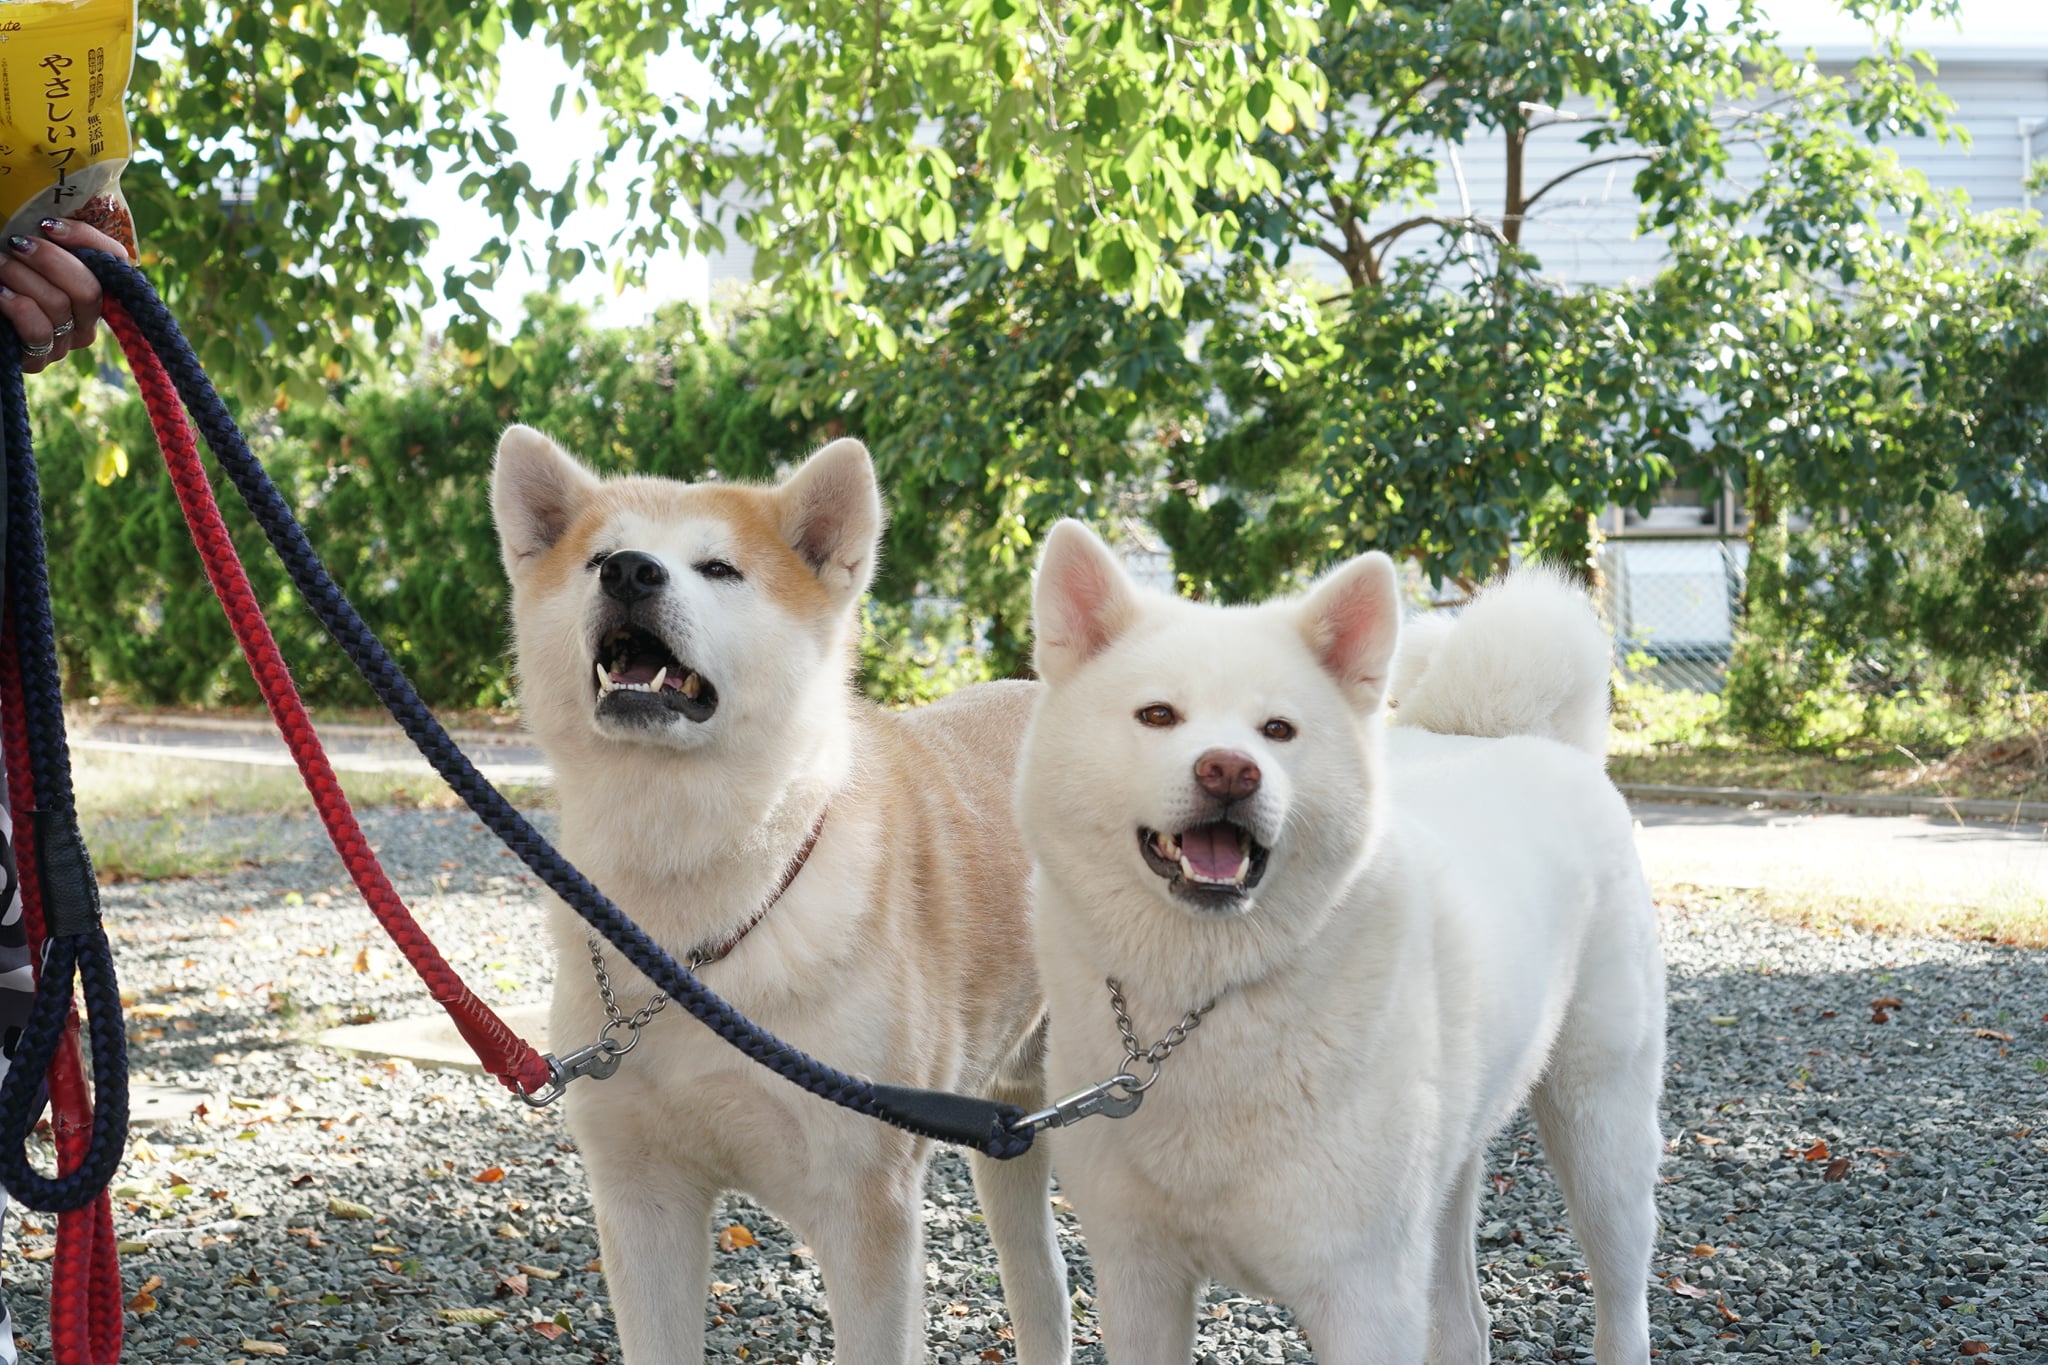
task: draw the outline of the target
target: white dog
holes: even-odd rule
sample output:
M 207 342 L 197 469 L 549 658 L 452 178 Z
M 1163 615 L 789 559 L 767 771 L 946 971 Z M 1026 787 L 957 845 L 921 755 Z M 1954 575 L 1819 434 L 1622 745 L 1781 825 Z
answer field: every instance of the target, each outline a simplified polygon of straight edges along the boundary
M 1654 910 L 1633 846 L 1631 819 L 1601 766 L 1609 646 L 1583 597 L 1542 575 L 1511 578 L 1402 671 L 1415 681 L 1389 734 L 1379 722 L 1399 629 L 1394 566 L 1379 553 L 1352 560 L 1301 597 L 1242 609 L 1206 606 L 1137 590 L 1093 533 L 1068 521 L 1048 539 L 1036 584 L 1037 662 L 1045 682 L 1019 769 L 1019 819 L 1036 871 L 1038 957 L 1052 1012 L 1050 1078 L 1058 1094 L 1128 1071 L 1142 1083 L 1156 1070 L 1140 1053 L 1193 1011 L 1198 1017 L 1129 1118 L 1091 1118 L 1054 1134 L 1056 1167 L 1084 1222 L 1110 1365 L 1184 1365 L 1191 1353 L 1196 1298 L 1205 1280 L 1221 1279 L 1288 1304 L 1326 1365 L 1468 1365 L 1488 1359 L 1489 1321 L 1478 1290 L 1473 1233 L 1485 1142 L 1528 1100 L 1591 1270 L 1600 1365 L 1645 1365 L 1649 1352 L 1646 1287 L 1655 1218 L 1664 1009 Z M 1121 1038 L 1108 982 L 1119 983 L 1133 1038 Z
M 780 1038 L 844 1070 L 892 1084 L 980 1093 L 1031 1108 L 1043 1093 L 1042 1003 L 1031 958 L 1026 870 L 1009 806 L 1015 758 L 1035 688 L 1018 682 L 967 689 L 939 704 L 897 714 L 861 701 L 851 687 L 861 599 L 874 568 L 883 519 L 872 466 L 859 442 L 835 441 L 776 488 L 596 477 L 534 430 L 513 426 L 499 445 L 492 500 L 509 577 L 524 715 L 556 770 L 564 852 L 672 955 L 703 964 L 710 986 Z M 608 1287 L 628 1365 L 691 1365 L 703 1359 L 712 1211 L 722 1190 L 741 1189 L 779 1213 L 814 1250 L 826 1282 L 839 1365 L 900 1365 L 924 1358 L 922 1207 L 929 1142 L 803 1093 L 675 1010 L 654 1019 L 611 1079 L 578 1081 L 567 1094 L 568 1120 L 590 1174 Z M 1022 1365 L 1061 1365 L 1071 1354 L 1067 1290 L 1048 1199 L 1049 1159 L 1040 1151 L 1006 1164 L 975 1158 L 975 1183 L 995 1242 Z M 558 959 L 550 1038 L 557 1055 L 593 1044 L 607 1021 L 583 923 L 557 902 L 550 912 Z M 647 1003 L 653 987 L 615 954 L 604 965 L 625 1015 Z

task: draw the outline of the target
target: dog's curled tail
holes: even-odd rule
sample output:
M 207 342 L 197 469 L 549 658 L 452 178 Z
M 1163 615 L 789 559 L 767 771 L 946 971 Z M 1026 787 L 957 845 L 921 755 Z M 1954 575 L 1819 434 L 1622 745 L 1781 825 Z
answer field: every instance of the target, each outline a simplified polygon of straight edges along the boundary
M 1612 654 L 1609 638 L 1585 593 L 1556 569 L 1528 565 L 1486 588 L 1452 620 L 1426 616 L 1405 627 L 1393 671 L 1394 722 L 1440 733 L 1490 737 L 1532 735 L 1551 738 L 1604 758 L 1608 723 L 1608 689 Z

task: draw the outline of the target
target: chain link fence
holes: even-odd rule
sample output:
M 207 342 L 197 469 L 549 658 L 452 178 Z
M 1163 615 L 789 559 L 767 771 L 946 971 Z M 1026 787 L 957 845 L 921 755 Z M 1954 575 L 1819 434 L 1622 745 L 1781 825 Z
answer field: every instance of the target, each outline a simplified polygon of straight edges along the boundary
M 1615 639 L 1617 666 L 1631 679 L 1665 687 L 1718 693 L 1723 685 L 1744 593 L 1749 548 L 1744 538 L 1691 535 L 1622 535 L 1609 537 L 1601 549 L 1605 593 L 1600 606 Z

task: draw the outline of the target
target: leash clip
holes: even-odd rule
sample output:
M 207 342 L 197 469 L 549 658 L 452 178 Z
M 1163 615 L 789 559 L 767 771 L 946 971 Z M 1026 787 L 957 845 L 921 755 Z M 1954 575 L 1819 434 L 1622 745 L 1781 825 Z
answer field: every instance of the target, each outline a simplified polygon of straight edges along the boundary
M 543 1108 L 560 1098 L 574 1080 L 586 1077 L 598 1080 L 608 1079 L 617 1072 L 624 1054 L 631 1046 L 620 1047 L 608 1036 L 558 1059 L 550 1053 L 543 1056 L 549 1071 L 549 1080 L 541 1089 L 533 1092 L 519 1092 L 523 1101 L 532 1108 Z
M 1069 1126 L 1084 1119 L 1098 1115 L 1116 1119 L 1128 1117 L 1139 1108 L 1144 1096 L 1135 1076 L 1121 1073 L 1054 1101 L 1050 1107 L 1024 1116 L 1013 1124 L 1013 1130 L 1035 1132 L 1050 1128 Z

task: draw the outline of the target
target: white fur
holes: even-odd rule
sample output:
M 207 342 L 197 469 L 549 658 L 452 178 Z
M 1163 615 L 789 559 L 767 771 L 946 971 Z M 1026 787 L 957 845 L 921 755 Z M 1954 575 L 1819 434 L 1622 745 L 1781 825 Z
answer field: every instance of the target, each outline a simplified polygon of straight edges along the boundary
M 1542 735 L 1604 758 L 1608 723 L 1608 680 L 1612 666 L 1611 642 L 1583 592 L 1554 568 L 1527 565 L 1481 592 L 1451 623 L 1426 617 L 1409 628 L 1395 667 L 1395 723 L 1446 734 L 1482 736 Z
M 535 431 L 513 427 L 501 444 L 493 501 L 510 576 L 524 715 L 556 770 L 564 852 L 653 938 L 675 956 L 728 935 L 761 907 L 822 810 L 822 836 L 800 874 L 730 957 L 702 969 L 710 987 L 784 1041 L 853 1074 L 898 1084 L 984 1093 L 1030 1109 L 1042 1099 L 1042 1003 L 1030 965 L 1024 861 L 1007 812 L 1012 756 L 1029 704 L 1028 684 L 992 684 L 901 715 L 859 701 L 850 685 L 859 598 L 873 570 L 882 514 L 866 450 L 851 440 L 826 447 L 776 489 L 732 490 L 771 512 L 786 539 L 765 546 L 719 497 L 656 481 L 598 480 Z M 564 1104 L 591 1182 L 610 1296 L 627 1365 L 693 1365 L 703 1359 L 712 1214 L 723 1190 L 743 1190 L 783 1217 L 816 1252 L 829 1298 L 839 1365 L 900 1365 L 924 1358 L 922 1203 L 930 1143 L 801 1092 L 672 1007 L 652 1022 L 611 1080 L 576 1082 Z M 656 555 L 671 577 L 649 609 L 721 698 L 708 721 L 625 728 L 596 714 L 592 658 L 602 607 L 594 554 L 627 549 Z M 976 1184 L 998 1252 L 1022 1365 L 1063 1365 L 1071 1351 L 1066 1282 L 1048 1202 L 1049 1159 L 1041 1152 L 1014 1162 L 973 1161 Z M 557 1055 L 595 1042 L 604 1021 L 581 920 L 556 901 L 550 917 L 558 964 L 550 1032 Z M 652 985 L 612 952 L 608 970 L 625 1011 L 645 1003 Z M 714 581 L 693 566 L 728 558 L 744 576 Z M 792 553 L 825 592 L 822 607 L 784 559 Z M 807 590 L 777 597 L 775 572 Z
M 1120 978 L 1143 1044 L 1203 1002 L 1217 1001 L 1127 1120 L 1092 1119 L 1044 1138 L 1088 1234 L 1109 1365 L 1183 1365 L 1190 1357 L 1199 1287 L 1216 1278 L 1288 1304 L 1325 1365 L 1471 1365 L 1488 1359 L 1488 1317 L 1478 1292 L 1472 1238 L 1486 1140 L 1530 1102 L 1592 1273 L 1600 1365 L 1645 1365 L 1663 1031 L 1663 977 L 1652 905 L 1633 847 L 1629 815 L 1594 757 L 1545 737 L 1474 738 L 1407 728 L 1383 735 L 1375 686 L 1391 667 L 1397 610 L 1391 574 L 1355 560 L 1303 597 L 1240 609 L 1194 605 L 1100 576 L 1108 553 L 1077 524 L 1050 538 L 1039 576 L 1037 616 L 1095 644 L 1084 660 L 1058 660 L 1034 715 L 1019 776 L 1019 821 L 1036 866 L 1038 956 L 1053 1014 L 1048 1075 L 1057 1094 L 1112 1076 L 1123 1058 L 1104 980 Z M 1216 818 L 1217 803 L 1193 782 L 1194 759 L 1219 745 L 1256 760 L 1262 782 L 1237 814 L 1272 851 L 1263 879 L 1235 911 L 1194 908 L 1174 896 L 1139 854 L 1137 832 Z M 1453 659 L 1490 657 L 1494 627 L 1522 649 L 1527 634 L 1505 610 L 1468 617 L 1462 650 L 1437 653 L 1414 696 L 1441 709 L 1545 717 L 1591 709 L 1547 679 L 1447 672 Z M 1138 723 L 1137 711 L 1165 703 L 1181 718 L 1171 729 Z M 1274 718 L 1294 726 L 1293 738 L 1273 738 Z

